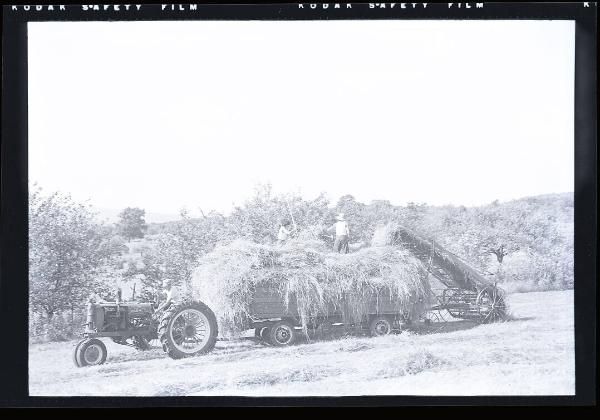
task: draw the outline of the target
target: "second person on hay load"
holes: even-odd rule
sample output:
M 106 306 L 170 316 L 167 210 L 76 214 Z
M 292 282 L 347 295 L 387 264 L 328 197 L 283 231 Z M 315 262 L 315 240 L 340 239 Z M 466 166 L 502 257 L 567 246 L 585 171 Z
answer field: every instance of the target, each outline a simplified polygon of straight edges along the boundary
M 344 213 L 339 213 L 336 219 L 336 223 L 330 227 L 325 231 L 330 232 L 335 231 L 334 251 L 340 253 L 348 253 L 349 249 L 349 227 L 347 222 L 345 219 Z
M 277 243 L 278 245 L 282 245 L 287 242 L 288 239 L 292 236 L 292 232 L 290 228 L 290 221 L 285 219 L 280 222 L 280 225 L 277 236 Z

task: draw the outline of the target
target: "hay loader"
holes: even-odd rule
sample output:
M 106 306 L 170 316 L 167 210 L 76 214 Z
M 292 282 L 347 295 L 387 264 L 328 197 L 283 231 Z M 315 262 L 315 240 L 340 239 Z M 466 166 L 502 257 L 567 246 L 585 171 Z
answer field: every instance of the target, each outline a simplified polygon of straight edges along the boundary
M 393 232 L 392 245 L 400 245 L 410 250 L 425 266 L 430 274 L 440 283 L 442 287 L 435 289 L 437 303 L 429 308 L 430 311 L 447 311 L 452 317 L 484 323 L 499 321 L 507 318 L 507 308 L 504 292 L 492 281 L 483 276 L 455 255 L 433 241 L 419 236 L 405 227 L 399 227 Z

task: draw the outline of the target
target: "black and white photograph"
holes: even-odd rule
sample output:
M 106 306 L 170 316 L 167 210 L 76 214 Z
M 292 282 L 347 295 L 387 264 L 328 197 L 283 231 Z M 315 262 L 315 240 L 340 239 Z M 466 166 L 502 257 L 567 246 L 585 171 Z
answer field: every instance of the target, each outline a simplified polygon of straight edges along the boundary
M 154 5 L 160 11 L 198 16 L 189 19 L 143 20 L 32 21 L 27 23 L 27 164 L 28 326 L 28 395 L 44 397 L 126 397 L 575 396 L 576 387 L 575 350 L 575 116 L 576 22 L 568 19 L 402 19 L 403 10 L 434 7 L 423 3 L 320 4 L 295 4 L 302 13 L 348 8 L 385 9 L 398 14 L 389 19 L 204 19 L 195 5 Z M 458 3 L 461 7 L 486 8 L 485 3 Z M 130 15 L 147 6 L 127 4 Z M 94 6 L 70 5 L 94 14 Z

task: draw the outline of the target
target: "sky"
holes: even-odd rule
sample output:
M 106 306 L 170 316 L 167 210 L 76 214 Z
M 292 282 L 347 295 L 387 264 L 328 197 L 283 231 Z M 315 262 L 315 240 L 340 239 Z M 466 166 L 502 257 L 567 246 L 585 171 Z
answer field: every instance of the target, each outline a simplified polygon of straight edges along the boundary
M 193 216 L 198 209 L 227 213 L 250 196 L 258 183 L 271 183 L 276 193 L 298 192 L 310 199 L 325 191 L 334 203 L 341 195 L 352 194 L 358 201 L 387 200 L 399 206 L 411 202 L 434 204 L 476 205 L 574 189 L 574 23 L 570 21 L 361 21 L 34 22 L 28 24 L 29 134 L 29 181 L 38 183 L 46 192 L 61 191 L 104 210 L 138 206 L 150 213 L 177 215 L 184 206 Z

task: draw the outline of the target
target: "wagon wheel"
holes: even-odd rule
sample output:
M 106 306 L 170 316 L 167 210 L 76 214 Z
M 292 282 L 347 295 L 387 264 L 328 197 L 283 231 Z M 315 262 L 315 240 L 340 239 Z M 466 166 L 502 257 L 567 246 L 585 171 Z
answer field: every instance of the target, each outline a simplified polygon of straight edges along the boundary
M 294 328 L 289 322 L 285 321 L 280 321 L 275 324 L 270 328 L 265 331 L 269 337 L 269 342 L 275 346 L 282 347 L 291 345 L 296 339 L 296 333 Z
M 504 299 L 500 291 L 495 287 L 488 287 L 479 292 L 477 297 L 476 304 L 480 317 L 479 321 L 483 323 L 489 323 L 499 321 L 506 318 L 507 307 Z
M 259 341 L 262 344 L 269 344 L 269 327 L 264 326 L 259 328 L 255 328 L 255 336 Z
M 390 334 L 392 331 L 392 326 L 390 321 L 388 318 L 381 316 L 374 318 L 371 322 L 369 328 L 370 334 L 373 336 L 382 336 Z

